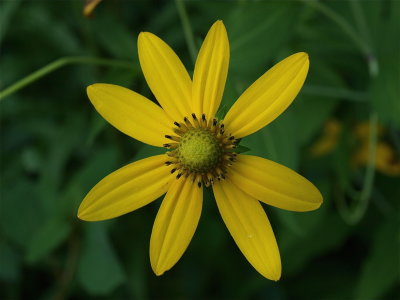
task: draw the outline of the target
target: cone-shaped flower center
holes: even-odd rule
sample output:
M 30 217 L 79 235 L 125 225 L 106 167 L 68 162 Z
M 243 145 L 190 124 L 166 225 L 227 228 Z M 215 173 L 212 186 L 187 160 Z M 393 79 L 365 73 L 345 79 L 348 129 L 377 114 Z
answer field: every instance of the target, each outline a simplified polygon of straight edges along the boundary
M 169 165 L 175 165 L 171 173 L 177 172 L 177 180 L 183 175 L 187 177 L 191 176 L 193 181 L 196 181 L 200 188 L 203 182 L 206 186 L 214 183 L 214 179 L 223 180 L 228 168 L 235 160 L 236 154 L 232 151 L 236 146 L 237 141 L 232 135 L 225 133 L 224 125 L 216 119 L 207 120 L 206 116 L 203 113 L 200 120 L 194 113 L 191 116 L 192 122 L 186 116 L 182 122 L 174 122 L 175 127 L 173 129 L 177 136 L 164 135 L 173 142 L 163 145 L 172 151 L 166 153 L 171 159 L 164 164 Z
M 219 162 L 221 155 L 221 148 L 217 139 L 209 130 L 201 128 L 194 128 L 187 131 L 182 137 L 177 149 L 178 153 L 178 157 L 182 165 L 193 172 L 207 172 L 213 169 Z

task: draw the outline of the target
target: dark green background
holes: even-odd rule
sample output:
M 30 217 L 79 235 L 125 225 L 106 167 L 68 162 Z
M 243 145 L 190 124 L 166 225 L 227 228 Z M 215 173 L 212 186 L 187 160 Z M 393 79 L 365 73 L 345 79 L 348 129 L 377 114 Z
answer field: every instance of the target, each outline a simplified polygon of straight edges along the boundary
M 171 45 L 191 73 L 194 68 L 175 1 L 106 1 L 98 6 L 90 20 L 82 16 L 83 1 L 1 1 L 0 6 L 0 91 L 55 59 L 67 56 L 99 57 L 122 61 L 124 67 L 72 64 L 59 69 L 4 99 L 0 102 L 1 132 L 0 299 L 369 299 L 396 299 L 399 295 L 399 217 L 400 177 L 392 177 L 376 172 L 366 212 L 356 222 L 349 219 L 353 207 L 360 205 L 358 194 L 363 188 L 364 168 L 352 168 L 349 158 L 357 145 L 350 128 L 377 115 L 380 124 L 386 128 L 385 139 L 399 156 L 400 88 L 399 68 L 400 1 L 322 1 L 316 2 L 292 1 L 186 1 L 185 6 L 198 48 L 213 21 L 223 20 L 227 29 L 231 48 L 230 68 L 221 113 L 225 113 L 242 91 L 276 62 L 295 52 L 306 51 L 310 56 L 310 71 L 304 87 L 292 106 L 268 127 L 242 141 L 253 153 L 293 168 L 316 184 L 324 195 L 324 202 L 319 210 L 306 213 L 289 212 L 266 206 L 281 251 L 283 274 L 279 282 L 268 281 L 255 271 L 238 250 L 220 217 L 211 192 L 207 190 L 200 225 L 187 251 L 174 268 L 161 277 L 156 277 L 151 270 L 148 254 L 150 233 L 160 200 L 130 214 L 106 222 L 86 223 L 76 218 L 77 207 L 85 195 L 101 178 L 125 164 L 160 152 L 122 134 L 107 123 L 96 112 L 85 95 L 86 86 L 98 82 L 120 84 L 153 99 L 139 67 L 136 40 L 140 31 L 153 32 Z M 331 153 L 317 158 L 309 155 L 310 146 L 321 136 L 324 122 L 333 118 L 341 121 L 343 130 L 338 143 Z M 350 209 L 345 210 L 340 203 L 345 200 Z

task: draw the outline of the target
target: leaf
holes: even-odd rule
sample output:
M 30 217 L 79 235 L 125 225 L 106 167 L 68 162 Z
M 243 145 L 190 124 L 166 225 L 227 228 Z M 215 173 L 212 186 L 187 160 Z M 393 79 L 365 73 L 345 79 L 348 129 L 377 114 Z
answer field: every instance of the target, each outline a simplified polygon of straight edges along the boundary
M 248 2 L 244 5 L 239 3 L 235 5 L 232 9 L 227 11 L 224 21 L 228 30 L 228 34 L 231 52 L 229 70 L 226 90 L 221 105 L 226 110 L 231 107 L 241 93 L 278 61 L 286 56 L 288 51 L 282 50 L 292 35 L 291 27 L 295 19 L 295 12 L 298 5 L 286 2 L 278 4 L 270 1 L 259 1 L 257 2 Z M 226 115 L 219 113 L 219 117 Z
M 310 69 L 304 86 L 295 100 L 292 105 L 298 120 L 298 128 L 297 133 L 299 141 L 302 145 L 307 145 L 321 128 L 326 120 L 331 116 L 335 109 L 340 104 L 341 96 L 338 91 L 344 87 L 343 81 L 331 66 L 316 57 L 310 56 Z M 318 95 L 318 88 L 322 88 L 327 87 L 330 93 L 323 95 Z
M 2 11 L 0 17 L 0 44 L 3 40 L 3 38 L 13 16 L 13 15 L 20 4 L 22 0 L 16 0 L 12 1 L 5 1 L 2 5 Z
M 279 242 L 279 244 L 281 251 L 282 261 L 284 261 L 286 274 L 297 273 L 305 266 L 307 262 L 317 256 L 325 253 L 339 247 L 343 242 L 350 232 L 350 227 L 345 224 L 339 216 L 340 215 L 330 213 L 328 209 L 318 210 L 313 212 L 303 213 L 308 215 L 308 217 L 315 216 L 319 219 L 318 226 L 314 226 L 307 231 L 304 231 L 308 234 L 300 236 L 287 231 L 281 234 L 282 238 Z M 322 214 L 323 217 L 317 216 Z
M 398 282 L 399 276 L 399 271 L 398 267 L 399 263 L 399 255 L 398 250 L 400 245 L 399 224 L 397 215 L 395 214 L 391 216 L 387 217 L 385 221 L 380 225 L 374 237 L 372 246 L 361 269 L 360 276 L 355 288 L 355 299 L 379 299 L 392 287 Z
M 320 181 L 314 182 L 324 196 L 324 202 L 318 210 L 303 213 L 282 211 L 274 208 L 274 214 L 279 210 L 278 216 L 283 226 L 275 226 L 278 237 L 281 237 L 278 242 L 281 252 L 282 260 L 284 263 L 284 272 L 288 275 L 299 272 L 308 265 L 306 264 L 315 257 L 333 249 L 339 248 L 341 244 L 350 233 L 351 227 L 346 225 L 337 213 L 332 213 L 330 205 L 331 201 L 330 192 L 332 188 L 332 183 L 328 181 Z M 288 214 L 293 219 L 288 221 L 281 217 Z M 296 226 L 299 228 L 292 228 Z
M 297 139 L 297 129 L 295 116 L 292 109 L 289 109 L 282 114 L 278 119 L 266 127 L 251 135 L 246 137 L 241 141 L 241 145 L 252 149 L 249 154 L 263 157 L 275 161 L 295 170 L 298 168 L 299 158 L 299 145 Z
M 84 197 L 95 184 L 110 173 L 118 168 L 117 162 L 118 154 L 115 148 L 111 147 L 103 147 L 91 151 L 88 156 L 86 162 L 82 165 L 80 169 L 75 172 L 62 193 L 62 203 L 66 206 L 64 207 L 68 215 L 75 217 L 80 203 Z
M 120 263 L 113 249 L 106 232 L 105 223 L 87 223 L 85 227 L 85 239 L 83 243 L 82 252 L 79 264 L 77 275 L 79 282 L 88 293 L 95 296 L 104 296 L 108 295 L 117 287 L 124 282 L 125 276 Z
M 110 14 L 105 14 L 100 18 L 96 18 L 89 24 L 95 36 L 96 41 L 98 41 L 103 48 L 108 52 L 108 54 L 115 58 L 128 59 L 133 63 L 138 61 L 137 52 L 136 39 L 135 34 L 128 31 L 127 27 L 122 24 L 116 17 Z
M 260 2 L 250 2 L 245 5 L 238 4 L 231 10 L 226 20 L 226 25 L 229 30 L 229 36 L 231 52 L 230 72 L 236 73 L 240 74 L 242 79 L 255 75 L 258 77 L 267 70 L 272 58 L 276 58 L 284 43 L 288 41 L 292 33 L 289 29 L 295 18 L 295 13 L 297 6 L 289 3 L 284 4 L 271 2 Z M 248 83 L 255 79 L 250 77 Z
M 28 263 L 35 263 L 44 258 L 63 242 L 68 236 L 70 232 L 71 228 L 71 224 L 65 220 L 55 217 L 50 219 L 45 223 L 34 233 L 30 242 L 27 249 L 26 255 L 26 259 Z
M 139 148 L 138 150 L 133 157 L 132 162 L 135 161 L 136 161 L 152 156 L 163 154 L 167 152 L 165 148 L 151 146 L 146 144 L 142 144 Z
M 237 154 L 245 153 L 249 151 L 251 151 L 251 149 L 245 146 L 239 145 L 234 149 L 234 152 L 239 153 Z
M 133 299 L 148 299 L 149 280 L 146 276 L 142 276 L 145 274 L 149 267 L 147 252 L 146 246 L 142 243 L 135 243 L 135 246 L 131 250 L 128 261 L 127 266 L 127 285 Z
M 107 123 L 97 112 L 92 112 L 89 126 L 88 130 L 87 145 L 88 147 L 92 146 L 95 140 L 98 136 L 107 126 L 106 127 Z
M 376 58 L 377 64 L 377 77 L 373 76 L 369 88 L 369 98 L 371 103 L 372 109 L 378 112 L 381 123 L 387 125 L 400 126 L 400 105 L 399 101 L 400 93 L 400 66 L 399 62 L 400 58 L 399 28 L 400 6 L 399 1 L 389 1 L 385 2 L 375 1 L 370 1 L 363 5 L 364 10 L 368 18 L 368 24 L 371 28 L 372 37 L 375 50 L 374 56 L 368 59 Z
M 297 100 L 294 108 L 299 122 L 298 137 L 299 141 L 302 146 L 306 146 L 310 143 L 312 139 L 321 129 L 339 103 L 339 101 L 316 96 L 303 96 Z
M 326 213 L 328 203 L 330 199 L 325 196 L 325 194 L 329 196 L 330 186 L 327 182 L 313 182 L 318 188 L 324 196 L 324 202 L 321 207 L 317 210 L 310 212 L 302 212 L 302 213 L 283 210 L 281 209 L 273 209 L 273 213 L 278 217 L 283 226 L 281 230 L 288 229 L 290 233 L 296 236 L 300 239 L 307 236 L 310 232 L 314 231 L 323 224 Z
M 64 171 L 67 166 L 68 161 L 71 157 L 74 151 L 82 141 L 84 132 L 82 130 L 86 125 L 86 121 L 82 114 L 75 114 L 74 117 L 69 118 L 62 126 L 58 127 L 58 134 L 54 135 L 50 141 L 47 141 L 50 145 L 48 152 L 46 154 L 46 162 L 43 166 L 42 172 L 38 186 L 39 187 L 40 199 L 49 216 L 58 211 L 63 203 L 59 201 L 55 201 L 59 196 L 59 190 L 65 179 L 65 173 Z
M 7 282 L 15 282 L 20 277 L 21 269 L 21 263 L 20 258 L 15 249 L 3 241 L 1 241 L 0 244 L 0 279 L 1 279 Z
M 384 124 L 400 127 L 400 101 L 399 103 L 400 96 L 400 64 L 398 63 L 400 56 L 398 55 L 388 55 L 381 60 L 380 68 L 378 77 L 372 81 L 370 89 L 370 99 L 372 107 L 378 114 L 380 121 Z
M 70 29 L 68 22 L 59 22 L 59 20 L 52 11 L 52 9 L 59 9 L 64 11 L 64 13 L 68 13 L 69 7 L 67 3 L 57 2 L 51 2 L 49 6 L 35 5 L 26 5 L 18 11 L 17 18 L 25 20 L 16 28 L 30 35 L 34 35 L 36 43 L 33 43 L 23 35 L 17 33 L 16 35 L 21 38 L 26 45 L 30 45 L 30 59 L 25 59 L 29 61 L 41 56 L 38 51 L 41 50 L 42 53 L 47 53 L 48 56 L 58 56 L 78 54 L 81 50 L 81 43 L 79 42 L 78 35 Z M 50 26 L 52 30 L 48 30 Z M 42 50 L 46 48 L 46 52 Z
M 32 183 L 27 180 L 22 178 L 17 182 L 2 193 L 1 198 L 1 214 L 0 223 L 2 231 L 9 239 L 24 248 L 28 245 L 33 235 L 39 227 L 44 214 L 43 212 L 43 208 L 37 196 L 37 187 Z

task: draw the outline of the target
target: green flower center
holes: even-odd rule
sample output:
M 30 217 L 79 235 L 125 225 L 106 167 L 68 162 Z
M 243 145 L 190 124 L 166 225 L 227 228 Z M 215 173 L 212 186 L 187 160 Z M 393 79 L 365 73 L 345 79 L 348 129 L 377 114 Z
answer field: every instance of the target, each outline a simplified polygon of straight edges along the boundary
M 237 141 L 234 136 L 225 132 L 225 128 L 223 123 L 214 118 L 208 120 L 203 113 L 200 119 L 192 112 L 190 121 L 189 117 L 184 117 L 182 122 L 175 121 L 173 129 L 176 135 L 166 135 L 164 136 L 172 142 L 162 145 L 166 148 L 171 150 L 167 152 L 169 160 L 165 162 L 165 166 L 172 166 L 171 173 L 177 173 L 176 178 L 179 179 L 183 176 L 189 178 L 200 187 L 204 184 L 207 187 L 213 184 L 215 180 L 224 180 L 229 168 L 236 159 L 236 154 L 232 150 L 236 147 Z
M 177 149 L 178 154 L 178 158 L 183 166 L 190 170 L 192 172 L 207 172 L 211 170 L 219 163 L 222 151 L 218 141 L 214 135 L 209 130 L 201 128 L 193 128 L 185 133 L 181 138 L 181 140 Z

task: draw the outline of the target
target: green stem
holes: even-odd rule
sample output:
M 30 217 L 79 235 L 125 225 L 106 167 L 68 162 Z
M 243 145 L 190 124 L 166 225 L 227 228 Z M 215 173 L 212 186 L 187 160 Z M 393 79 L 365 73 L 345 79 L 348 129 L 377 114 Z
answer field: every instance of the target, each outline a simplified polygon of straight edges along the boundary
M 356 0 L 349 0 L 349 4 L 353 14 L 359 32 L 363 35 L 364 39 L 368 42 L 369 45 L 371 45 L 371 40 L 368 28 L 362 8 L 360 5 L 360 1 Z
M 175 0 L 176 6 L 181 20 L 184 33 L 186 41 L 189 51 L 193 63 L 195 63 L 197 54 L 197 49 L 196 44 L 194 38 L 193 32 L 187 13 L 183 0 Z
M 339 14 L 334 11 L 327 6 L 320 2 L 315 0 L 299 0 L 306 4 L 318 10 L 337 24 L 350 38 L 361 51 L 365 57 L 368 65 L 369 71 L 370 76 L 373 78 L 377 76 L 379 72 L 379 63 L 375 55 L 373 50 L 369 44 L 364 39 L 360 37 L 359 33 Z
M 389 133 L 392 140 L 398 156 L 400 157 L 400 136 L 398 131 L 395 126 L 392 126 L 390 129 Z
M 108 66 L 113 67 L 133 69 L 135 64 L 127 61 L 119 61 L 110 59 L 106 59 L 89 57 L 82 57 L 78 56 L 76 57 L 66 57 L 60 58 L 54 61 L 32 73 L 16 82 L 10 86 L 6 88 L 0 92 L 0 101 L 28 85 L 50 73 L 64 66 L 71 64 L 88 64 Z
M 370 53 L 366 53 L 367 62 L 371 78 L 375 78 L 379 72 L 379 64 L 377 59 L 374 53 L 375 53 L 368 27 L 362 8 L 360 5 L 360 1 L 356 0 L 349 0 L 350 6 L 352 10 L 359 32 L 363 35 L 365 41 L 368 45 Z
M 367 57 L 371 57 L 372 50 L 370 47 L 360 36 L 354 29 L 346 20 L 346 19 L 324 4 L 318 1 L 300 0 L 310 6 L 316 9 L 322 13 L 327 17 L 336 23 L 353 41 L 360 49 L 363 54 Z
M 353 209 L 346 204 L 343 199 L 341 199 L 339 211 L 345 220 L 350 224 L 354 224 L 361 220 L 367 210 L 373 189 L 375 173 L 376 152 L 377 144 L 377 128 L 378 118 L 376 113 L 371 113 L 369 122 L 370 126 L 368 150 L 368 160 L 364 177 L 362 189 L 357 198 L 354 194 L 349 193 L 350 198 L 354 201 L 355 207 Z
M 358 221 L 363 216 L 367 208 L 370 197 L 372 192 L 375 174 L 376 153 L 377 145 L 377 126 L 378 118 L 376 113 L 371 113 L 370 119 L 369 124 L 370 122 L 369 144 L 368 153 L 368 161 L 364 178 L 363 187 L 360 196 L 360 205 L 356 208 L 358 208 L 355 212 L 355 217 Z
M 53 300 L 61 300 L 68 299 L 68 293 L 78 267 L 78 263 L 80 255 L 81 249 L 80 241 L 78 236 L 76 230 L 71 234 L 69 241 L 68 250 L 65 266 L 62 275 L 61 273 L 58 289 L 56 289 L 55 294 Z

